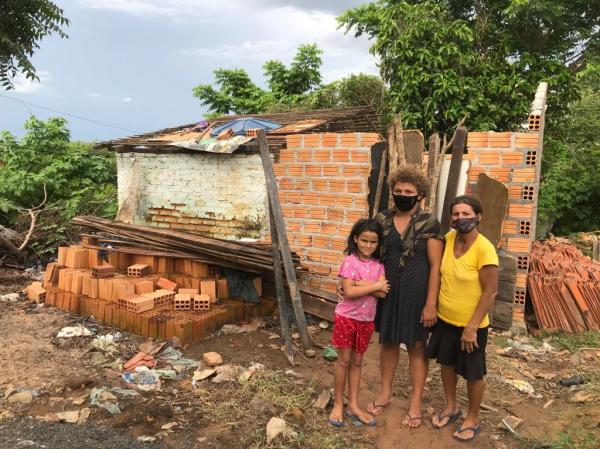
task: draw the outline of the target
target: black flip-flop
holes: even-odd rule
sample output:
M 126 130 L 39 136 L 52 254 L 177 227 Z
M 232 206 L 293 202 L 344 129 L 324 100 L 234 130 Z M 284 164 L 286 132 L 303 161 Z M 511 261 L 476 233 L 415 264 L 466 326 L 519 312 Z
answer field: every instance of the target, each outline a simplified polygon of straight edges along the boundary
M 378 404 L 373 400 L 371 404 L 372 406 L 370 411 L 367 407 L 367 410 L 371 415 L 376 416 L 380 415 L 384 412 L 386 407 L 390 404 L 391 400 L 391 398 L 389 401 L 384 404 Z M 379 411 L 373 411 L 376 409 L 382 409 Z
M 463 428 L 462 429 L 460 425 L 457 425 L 457 429 L 456 432 L 460 434 L 461 433 L 465 431 L 473 431 L 473 435 L 469 438 L 464 439 L 457 436 L 453 434 L 453 438 L 458 441 L 461 442 L 467 443 L 473 441 L 481 431 L 481 428 L 478 424 L 478 426 Z
M 450 414 L 442 415 L 442 411 L 437 414 L 438 422 L 445 418 L 448 418 L 448 420 L 445 424 L 440 426 L 435 424 L 432 422 L 433 429 L 434 428 L 439 430 L 449 425 L 457 420 L 462 416 L 462 412 L 458 409 L 457 412 L 453 414 Z

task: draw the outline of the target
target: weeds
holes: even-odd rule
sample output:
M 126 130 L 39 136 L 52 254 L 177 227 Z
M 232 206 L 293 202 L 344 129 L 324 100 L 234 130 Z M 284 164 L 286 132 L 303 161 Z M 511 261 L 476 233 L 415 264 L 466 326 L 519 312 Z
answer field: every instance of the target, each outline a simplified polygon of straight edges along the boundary
M 600 444 L 600 438 L 595 434 L 589 431 L 583 430 L 579 430 L 573 434 L 561 433 L 555 441 L 529 440 L 524 440 L 524 444 L 523 449 L 597 449 Z
M 574 333 L 570 334 L 564 333 L 556 333 L 552 334 L 546 333 L 542 333 L 534 339 L 540 342 L 543 340 L 547 341 L 553 346 L 558 349 L 564 350 L 565 349 L 573 353 L 574 352 L 581 348 L 600 348 L 600 332 L 596 331 L 586 331 L 588 332 Z

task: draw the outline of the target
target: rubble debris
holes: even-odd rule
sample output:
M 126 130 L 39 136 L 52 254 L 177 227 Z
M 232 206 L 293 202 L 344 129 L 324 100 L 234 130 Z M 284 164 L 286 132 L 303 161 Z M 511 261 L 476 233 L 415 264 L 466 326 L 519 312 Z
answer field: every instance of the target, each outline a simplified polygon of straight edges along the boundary
M 114 334 L 110 334 L 99 336 L 90 342 L 91 346 L 101 351 L 109 353 L 114 353 L 118 352 L 118 346 L 116 342 L 120 339 L 121 335 L 118 331 Z
M 571 402 L 578 403 L 586 403 L 591 402 L 595 400 L 595 395 L 593 394 L 587 394 L 583 391 L 579 391 L 575 393 L 575 394 L 570 400 Z
M 585 383 L 585 380 L 583 376 L 579 375 L 575 375 L 568 378 L 564 378 L 560 379 L 559 383 L 563 386 L 567 386 L 580 385 Z
M 93 379 L 88 376 L 82 375 L 73 375 L 66 380 L 64 386 L 71 390 L 76 390 L 92 384 L 93 384 Z
M 77 423 L 79 419 L 79 414 L 80 414 L 79 410 L 74 410 L 76 411 L 71 411 L 61 412 L 55 413 L 55 414 L 59 421 L 70 423 Z
M 327 389 L 323 389 L 318 398 L 313 402 L 312 406 L 319 409 L 324 410 L 325 410 L 329 403 L 330 403 L 331 397 L 331 389 L 329 388 L 325 388 Z
M 161 429 L 164 430 L 170 430 L 179 425 L 178 424 L 177 422 L 170 422 L 161 426 Z
M 297 437 L 297 433 L 287 425 L 283 419 L 276 417 L 272 417 L 267 424 L 266 428 L 267 438 L 267 444 L 269 444 L 275 439 L 281 435 L 287 440 L 292 439 Z
M 290 407 L 281 417 L 289 424 L 296 426 L 303 426 L 305 423 L 305 418 L 303 412 L 297 407 Z
M 123 372 L 122 377 L 128 384 L 135 385 L 139 389 L 143 391 L 159 391 L 161 388 L 160 374 L 156 371 L 150 369 L 146 366 L 142 365 L 135 368 L 133 372 Z
M 167 343 L 165 342 L 160 343 L 155 341 L 149 340 L 140 345 L 138 349 L 139 349 L 139 351 L 153 356 L 160 352 L 162 349 Z
M 316 351 L 312 349 L 307 349 L 304 353 L 306 357 L 312 358 L 316 356 Z
M 502 380 L 507 384 L 513 387 L 518 391 L 526 394 L 530 397 L 535 397 L 535 390 L 531 384 L 523 380 L 513 379 L 509 379 L 503 378 Z
M 261 371 L 266 369 L 265 365 L 264 365 L 260 363 L 251 363 L 250 367 L 239 376 L 238 380 L 242 383 L 248 381 L 257 371 Z
M 57 338 L 69 338 L 85 336 L 90 336 L 94 334 L 91 331 L 85 327 L 81 325 L 76 325 L 78 326 L 65 327 L 61 329 L 57 335 Z
M 203 353 L 202 359 L 204 364 L 211 366 L 215 366 L 223 364 L 223 360 L 221 355 L 215 352 L 205 352 L 207 353 Z
M 505 428 L 507 428 L 510 432 L 514 434 L 516 433 L 516 429 L 522 424 L 523 420 L 517 417 L 510 415 L 502 419 L 501 422 Z
M 20 297 L 19 293 L 10 293 L 8 294 L 0 295 L 0 301 L 5 302 L 15 302 L 19 300 L 21 298 Z
M 133 390 L 116 387 L 108 388 L 110 387 L 100 387 L 98 388 L 94 388 L 90 393 L 90 404 L 98 407 L 103 408 L 113 415 L 116 415 L 121 413 L 118 402 L 118 399 L 113 392 L 121 396 L 132 397 L 139 396 L 139 393 Z
M 29 390 L 25 390 L 23 391 L 17 392 L 8 396 L 8 402 L 13 403 L 18 402 L 24 404 L 28 404 L 32 402 L 34 397 L 33 391 Z
M 238 375 L 243 371 L 243 367 L 236 365 L 227 364 L 225 365 L 221 365 L 216 368 L 216 376 L 213 377 L 212 380 L 213 383 L 219 383 L 231 381 L 237 378 Z
M 220 332 L 224 335 L 228 335 L 242 333 L 252 332 L 258 329 L 265 327 L 265 323 L 261 318 L 256 318 L 251 320 L 251 322 L 243 325 L 227 324 L 222 327 Z
M 329 327 L 329 322 L 325 320 L 323 320 L 319 322 L 319 327 L 324 330 L 328 329 Z
M 199 381 L 204 380 L 216 374 L 216 368 L 207 368 L 203 369 L 199 368 L 194 372 L 194 374 L 192 378 L 192 385 L 195 386 Z
M 153 368 L 156 366 L 157 362 L 155 358 L 143 352 L 139 352 L 136 355 L 123 365 L 123 369 L 130 371 L 136 369 L 137 367 L 144 366 L 149 368 Z

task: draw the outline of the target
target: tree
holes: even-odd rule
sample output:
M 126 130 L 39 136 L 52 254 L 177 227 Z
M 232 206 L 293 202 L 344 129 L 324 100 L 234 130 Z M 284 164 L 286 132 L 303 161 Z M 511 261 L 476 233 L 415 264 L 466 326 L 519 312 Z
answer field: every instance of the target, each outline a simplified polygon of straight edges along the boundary
M 72 142 L 64 118 L 52 118 L 44 122 L 32 116 L 25 123 L 26 135 L 18 141 L 10 132 L 0 132 L 0 216 L 0 225 L 7 227 L 19 226 L 18 209 L 29 209 L 42 203 L 47 192 L 47 200 L 40 216 L 38 233 L 47 234 L 48 241 L 37 241 L 37 251 L 42 252 L 55 248 L 55 242 L 64 239 L 68 222 L 74 215 L 87 213 L 113 217 L 116 212 L 116 162 L 113 153 L 92 151 L 92 144 L 80 142 Z
M 464 114 L 469 114 L 469 125 L 475 129 L 503 130 L 515 128 L 523 121 L 538 83 L 542 80 L 550 82 L 549 111 L 562 111 L 577 92 L 571 67 L 585 59 L 589 49 L 597 45 L 600 8 L 597 2 L 554 0 L 432 0 L 414 1 L 380 0 L 347 11 L 337 19 L 346 32 L 353 30 L 356 36 L 365 35 L 375 40 L 370 51 L 379 57 L 382 78 L 389 84 L 391 105 L 395 111 L 402 111 L 404 126 L 420 128 L 427 134 L 437 131 L 447 132 Z
M 23 72 L 27 78 L 33 80 L 38 78 L 34 67 L 30 61 L 31 57 L 39 47 L 39 41 L 45 36 L 55 33 L 64 38 L 68 37 L 62 28 L 68 26 L 69 20 L 63 16 L 63 10 L 59 8 L 52 2 L 48 0 L 3 0 L 0 4 L 0 84 L 7 89 L 13 88 L 13 79 L 19 72 Z
M 266 81 L 269 91 L 261 89 L 254 83 L 244 69 L 218 69 L 214 71 L 217 90 L 211 85 L 198 85 L 193 90 L 193 95 L 199 99 L 203 105 L 208 107 L 210 113 L 217 115 L 228 114 L 232 112 L 236 114 L 250 114 L 262 112 L 274 108 L 279 104 L 292 104 L 296 103 L 309 93 L 320 86 L 321 80 L 320 67 L 322 63 L 321 57 L 322 51 L 315 45 L 301 45 L 290 67 L 286 67 L 282 62 L 274 60 L 267 61 L 263 66 Z
M 577 83 L 581 93 L 581 98 L 572 102 L 568 111 L 561 120 L 548 123 L 546 134 L 543 161 L 543 173 L 540 189 L 538 224 L 538 233 L 543 236 L 550 230 L 558 235 L 577 231 L 596 230 L 600 227 L 600 176 L 600 143 L 597 138 L 600 133 L 600 57 L 587 63 L 585 68 L 577 76 Z

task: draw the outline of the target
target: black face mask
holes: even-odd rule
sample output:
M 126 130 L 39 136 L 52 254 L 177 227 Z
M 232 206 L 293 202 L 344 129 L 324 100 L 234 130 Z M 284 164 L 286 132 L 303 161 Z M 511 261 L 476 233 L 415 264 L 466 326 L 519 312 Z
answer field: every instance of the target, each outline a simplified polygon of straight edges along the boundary
M 451 221 L 451 227 L 461 234 L 465 234 L 470 232 L 472 230 L 477 226 L 479 221 L 478 217 L 473 217 L 469 218 L 461 218 Z
M 418 195 L 412 196 L 401 195 L 393 194 L 393 198 L 395 206 L 399 211 L 406 211 L 410 210 L 417 204 L 418 200 Z

